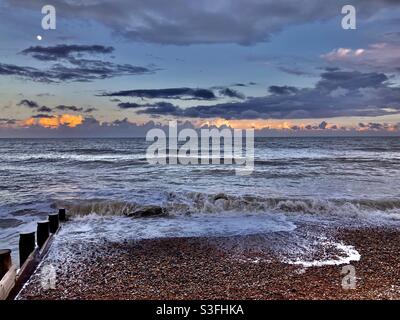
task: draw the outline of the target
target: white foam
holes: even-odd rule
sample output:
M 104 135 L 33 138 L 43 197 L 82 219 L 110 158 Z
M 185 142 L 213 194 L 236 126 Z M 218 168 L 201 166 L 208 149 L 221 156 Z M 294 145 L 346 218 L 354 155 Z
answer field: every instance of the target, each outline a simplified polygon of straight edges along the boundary
M 332 265 L 337 265 L 348 264 L 352 261 L 358 261 L 362 258 L 360 254 L 352 245 L 346 245 L 340 242 L 327 241 L 320 244 L 323 246 L 329 246 L 334 247 L 340 251 L 341 251 L 342 255 L 336 257 L 336 259 L 321 259 L 309 261 L 298 259 L 294 260 L 296 261 L 286 260 L 285 262 L 289 264 L 302 266 L 306 268 L 311 267 L 318 267 Z
M 116 217 L 102 217 L 94 214 L 80 218 L 76 218 L 70 223 L 65 226 L 66 230 L 64 232 L 71 239 L 75 237 L 88 240 L 100 237 L 112 241 L 116 241 L 130 239 L 147 239 L 167 237 L 211 237 L 244 235 L 285 231 L 292 231 L 297 227 L 283 215 L 271 214 L 255 214 L 251 215 L 247 214 L 230 214 L 206 215 L 194 215 L 186 216 L 182 215 L 170 217 L 133 218 L 114 216 Z

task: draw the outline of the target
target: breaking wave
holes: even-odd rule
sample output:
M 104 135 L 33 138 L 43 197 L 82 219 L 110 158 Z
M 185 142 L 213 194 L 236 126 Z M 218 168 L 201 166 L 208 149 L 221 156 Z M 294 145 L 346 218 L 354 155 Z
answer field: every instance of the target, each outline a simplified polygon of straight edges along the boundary
M 228 195 L 224 193 L 212 194 L 194 192 L 178 193 L 173 192 L 164 194 L 163 200 L 156 203 L 146 204 L 127 201 L 117 201 L 97 199 L 89 200 L 58 201 L 52 206 L 57 207 L 63 206 L 67 208 L 71 216 L 83 216 L 91 214 L 95 214 L 105 216 L 117 216 L 122 215 L 136 217 L 163 215 L 174 215 L 185 214 L 183 215 L 228 212 L 250 213 L 265 212 L 277 212 L 293 214 L 299 213 L 304 214 L 355 215 L 372 213 L 376 214 L 378 212 L 389 215 L 393 218 L 400 219 L 400 200 L 396 199 L 316 199 L 276 198 L 268 198 L 253 196 L 238 196 Z

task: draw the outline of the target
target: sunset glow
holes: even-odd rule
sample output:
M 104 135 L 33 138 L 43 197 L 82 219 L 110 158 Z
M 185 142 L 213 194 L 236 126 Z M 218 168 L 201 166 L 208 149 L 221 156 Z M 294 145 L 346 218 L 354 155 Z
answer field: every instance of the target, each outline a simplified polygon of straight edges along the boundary
M 60 126 L 67 126 L 73 128 L 83 123 L 84 118 L 80 115 L 61 114 L 63 115 L 54 116 L 50 117 L 30 118 L 22 122 L 22 126 L 27 127 L 33 126 L 37 125 L 46 128 L 57 128 Z

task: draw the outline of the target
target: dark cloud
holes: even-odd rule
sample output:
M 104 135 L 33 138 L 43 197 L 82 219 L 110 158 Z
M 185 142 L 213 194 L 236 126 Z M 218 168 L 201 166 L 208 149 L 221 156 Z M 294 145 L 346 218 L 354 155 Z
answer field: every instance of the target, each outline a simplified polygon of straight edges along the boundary
M 308 76 L 312 75 L 310 72 L 303 69 L 296 68 L 292 67 L 282 66 L 278 66 L 278 68 L 279 70 L 291 75 L 302 76 Z
M 380 123 L 369 123 L 368 126 L 370 129 L 375 130 L 380 130 L 382 129 L 384 125 Z
M 370 122 L 370 123 L 363 124 L 365 123 L 359 123 L 359 127 L 364 130 L 374 131 L 391 130 L 399 130 L 400 126 L 399 127 L 399 123 L 395 124 L 381 123 Z
M 58 45 L 47 47 L 37 46 L 28 48 L 22 51 L 22 54 L 28 55 L 41 61 L 51 62 L 50 68 L 42 70 L 36 68 L 0 63 L 0 75 L 11 76 L 16 76 L 24 79 L 47 83 L 58 82 L 87 82 L 121 76 L 140 75 L 152 73 L 157 69 L 139 66 L 135 66 L 128 64 L 118 64 L 113 62 L 94 59 L 84 58 L 84 55 L 90 55 L 98 53 L 105 54 L 113 52 L 114 48 L 97 45 L 86 46 L 82 45 Z
M 252 81 L 251 81 L 247 83 L 234 83 L 230 86 L 233 87 L 247 87 L 257 85 L 257 83 Z
M 76 81 L 81 82 L 90 81 L 98 79 L 105 79 L 119 76 L 130 75 L 139 75 L 151 73 L 155 71 L 145 67 L 135 66 L 128 64 L 116 64 L 112 62 L 98 60 L 82 59 L 73 59 L 68 61 L 73 65 L 69 66 L 60 64 L 55 65 L 51 68 L 51 72 L 55 74 L 55 77 L 62 81 Z
M 37 102 L 31 100 L 25 99 L 21 100 L 17 105 L 18 106 L 26 106 L 30 108 L 38 108 L 39 106 Z
M 133 97 L 153 99 L 157 98 L 160 99 L 175 99 L 188 100 L 192 99 L 197 100 L 214 100 L 217 98 L 213 91 L 209 89 L 195 88 L 189 88 L 183 87 L 181 88 L 176 88 L 154 89 L 141 89 L 120 91 L 100 94 L 103 96 L 107 96 L 112 97 L 116 96 L 125 97 Z
M 295 87 L 291 86 L 280 86 L 272 85 L 274 86 L 270 86 L 268 90 L 271 94 L 280 95 L 296 94 L 299 90 Z
M 21 53 L 25 55 L 29 55 L 39 60 L 44 61 L 55 61 L 61 59 L 71 59 L 74 55 L 79 54 L 85 53 L 92 54 L 108 54 L 114 51 L 114 47 L 107 47 L 100 45 L 58 45 L 54 46 L 48 47 L 37 46 L 31 47 L 24 49 Z
M 174 115 L 178 114 L 183 110 L 178 107 L 173 105 L 173 104 L 166 102 L 159 102 L 148 108 L 144 110 L 140 110 L 136 113 L 139 113 L 163 115 L 173 114 Z
M 45 106 L 40 106 L 36 101 L 25 99 L 23 99 L 16 105 L 21 106 L 25 106 L 32 109 L 36 109 L 37 112 L 48 113 L 52 112 L 53 110 L 52 108 Z M 53 108 L 56 110 L 63 111 L 78 112 L 91 113 L 97 110 L 97 108 L 91 107 L 89 107 L 85 109 L 82 107 L 78 107 L 73 105 L 67 106 L 69 105 L 58 105 Z
M 322 130 L 326 129 L 326 128 L 328 124 L 326 121 L 322 121 L 319 125 L 319 127 L 318 125 L 319 129 L 323 129 Z
M 87 107 L 84 111 L 84 113 L 91 113 L 98 110 L 96 109 L 98 108 L 90 107 L 88 109 Z
M 226 87 L 217 86 L 209 89 L 199 88 L 189 88 L 185 87 L 179 88 L 150 89 L 141 89 L 120 91 L 100 94 L 100 96 L 116 96 L 131 97 L 151 99 L 164 99 L 187 100 L 215 100 L 221 97 L 225 97 L 237 99 L 245 99 L 245 95 L 236 90 Z M 155 104 L 142 104 L 126 102 L 118 103 L 118 107 L 127 109 L 132 108 L 153 107 Z
M 48 113 L 52 111 L 52 109 L 46 106 L 39 106 L 39 104 L 35 101 L 26 99 L 22 99 L 17 105 L 18 106 L 25 106 L 32 109 L 38 109 L 35 111 L 40 112 Z
M 134 41 L 167 44 L 183 45 L 205 43 L 237 43 L 243 45 L 248 45 L 268 40 L 272 34 L 276 33 L 288 26 L 298 25 L 313 21 L 323 21 L 340 16 L 342 6 L 348 4 L 348 0 L 327 1 L 313 0 L 305 0 L 301 2 L 301 7 L 297 1 L 289 0 L 245 0 L 218 1 L 218 5 L 209 1 L 153 0 L 119 0 L 117 5 L 109 0 L 83 1 L 77 0 L 53 0 L 52 4 L 57 8 L 57 13 L 60 17 L 77 19 L 90 20 L 108 27 L 117 34 Z M 357 18 L 361 20 L 371 16 L 381 9 L 399 5 L 397 0 L 354 0 L 350 3 L 357 8 Z M 30 8 L 36 12 L 44 3 L 40 0 L 6 0 L 11 4 L 25 9 Z
M 232 85 L 232 86 L 241 87 L 247 87 L 247 85 L 243 83 L 235 83 L 233 84 Z
M 322 121 L 320 124 L 316 125 L 311 125 L 309 124 L 305 126 L 294 125 L 289 128 L 292 130 L 298 131 L 302 130 L 310 131 L 314 131 L 327 130 L 325 131 L 332 130 L 338 130 L 338 126 L 334 124 L 331 124 L 328 128 L 328 124 L 326 121 Z M 346 128 L 342 128 L 345 130 L 346 130 Z
M 35 95 L 38 97 L 45 97 L 54 96 L 54 94 L 46 93 L 42 93 Z
M 349 116 L 380 116 L 400 113 L 400 88 L 390 84 L 386 75 L 379 73 L 362 73 L 354 71 L 326 71 L 322 73 L 320 79 L 313 88 L 297 88 L 286 86 L 271 86 L 269 90 L 271 94 L 263 97 L 251 97 L 243 101 L 216 104 L 211 106 L 196 106 L 183 109 L 176 106 L 168 105 L 145 109 L 140 113 L 171 115 L 182 117 L 238 119 L 298 119 L 325 118 Z
M 338 71 L 341 69 L 337 67 L 326 67 L 322 69 L 328 72 L 333 72 Z
M 81 107 L 71 106 L 63 105 L 59 105 L 55 107 L 55 109 L 63 111 L 66 111 L 79 112 L 83 111 L 83 108 Z
M 118 107 L 122 109 L 129 109 L 140 108 L 148 106 L 147 104 L 141 104 L 130 102 L 122 102 L 118 104 Z
M 19 77 L 23 79 L 32 80 L 40 82 L 54 82 L 56 77 L 51 72 L 47 71 L 41 71 L 35 68 L 31 67 L 20 66 L 0 63 L 0 75 L 9 76 L 15 76 Z
M 229 88 L 223 88 L 219 90 L 219 94 L 223 96 L 230 97 L 230 98 L 245 99 L 245 98 L 244 94 L 241 93 L 236 90 Z
M 39 110 L 36 111 L 41 112 L 47 113 L 52 112 L 52 109 L 48 107 L 44 106 L 41 107 L 37 109 Z
M 55 117 L 53 115 L 43 114 L 35 114 L 37 115 L 33 115 L 32 118 L 38 119 L 43 118 L 51 118 Z
M 321 74 L 321 79 L 317 86 L 322 89 L 331 91 L 332 90 L 339 88 L 347 89 L 351 90 L 370 87 L 375 88 L 384 86 L 384 82 L 388 80 L 388 78 L 385 74 L 372 72 L 373 73 L 364 73 L 356 71 L 348 72 L 350 71 L 342 71 L 338 70 L 333 72 L 331 71 L 325 72 Z
M 16 76 L 26 80 L 30 80 L 38 82 L 52 83 L 69 82 L 87 82 L 115 77 L 119 76 L 140 75 L 151 73 L 155 71 L 144 67 L 139 67 L 128 65 L 121 65 L 108 62 L 101 62 L 87 62 L 86 66 L 74 67 L 70 67 L 58 64 L 51 67 L 50 69 L 43 71 L 30 67 L 24 67 L 13 65 L 0 64 L 0 75 L 12 76 Z

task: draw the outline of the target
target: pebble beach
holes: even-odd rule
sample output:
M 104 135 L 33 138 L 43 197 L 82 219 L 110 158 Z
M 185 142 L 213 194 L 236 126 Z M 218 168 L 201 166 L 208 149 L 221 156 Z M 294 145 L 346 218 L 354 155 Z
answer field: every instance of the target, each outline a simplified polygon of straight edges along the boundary
M 353 245 L 361 256 L 359 260 L 350 262 L 356 272 L 356 289 L 346 289 L 342 287 L 342 265 L 334 265 L 307 267 L 283 262 L 274 251 L 268 251 L 268 245 L 264 246 L 262 253 L 257 250 L 246 249 L 239 252 L 226 245 L 238 240 L 234 237 L 222 238 L 193 237 L 181 238 L 167 238 L 117 242 L 107 241 L 100 241 L 95 244 L 89 243 L 73 248 L 73 244 L 65 244 L 73 253 L 74 258 L 67 261 L 62 259 L 55 260 L 50 253 L 19 294 L 17 299 L 29 300 L 76 299 L 116 299 L 120 300 L 135 299 L 251 299 L 271 300 L 288 299 L 400 299 L 400 232 L 398 228 L 379 227 L 341 228 L 335 230 L 335 237 L 344 243 Z M 51 262 L 57 273 L 55 289 L 43 289 L 41 282 L 41 269 Z M 251 236 L 239 241 L 252 241 Z M 329 255 L 328 251 L 319 254 Z

